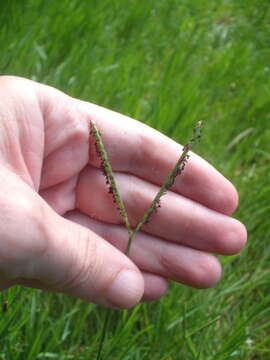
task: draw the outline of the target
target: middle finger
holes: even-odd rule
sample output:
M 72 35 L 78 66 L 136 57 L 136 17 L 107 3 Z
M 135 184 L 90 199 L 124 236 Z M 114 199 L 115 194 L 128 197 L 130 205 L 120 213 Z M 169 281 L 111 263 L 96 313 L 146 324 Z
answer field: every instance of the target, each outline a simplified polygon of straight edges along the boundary
M 141 230 L 147 233 L 164 239 L 191 247 L 200 250 L 224 254 L 230 254 L 238 252 L 243 246 L 245 242 L 245 230 L 243 225 L 238 221 L 234 219 L 210 209 L 183 196 L 172 191 L 168 191 L 165 196 L 161 198 L 161 207 L 150 218 L 148 223 L 143 226 Z M 108 192 L 104 176 L 100 169 L 89 166 L 82 172 L 78 182 L 76 206 L 80 211 L 93 218 L 105 222 L 116 224 L 122 224 L 122 219 L 113 202 L 113 198 Z M 130 174 L 116 173 L 114 175 L 122 198 L 129 216 L 130 221 L 132 226 L 134 226 L 150 205 L 159 188 L 155 185 Z

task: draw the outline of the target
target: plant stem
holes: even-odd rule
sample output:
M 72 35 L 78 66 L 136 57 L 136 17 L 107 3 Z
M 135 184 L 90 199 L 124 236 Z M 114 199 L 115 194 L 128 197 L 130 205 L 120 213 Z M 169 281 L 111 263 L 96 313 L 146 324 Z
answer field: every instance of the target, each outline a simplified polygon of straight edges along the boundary
M 133 229 L 130 225 L 127 212 L 118 190 L 117 187 L 107 153 L 104 146 L 100 133 L 94 121 L 92 119 L 90 123 L 91 127 L 91 131 L 95 138 L 95 144 L 97 153 L 101 160 L 101 166 L 106 178 L 106 183 L 109 184 L 109 192 L 113 194 L 114 201 L 123 219 L 128 232 L 128 244 L 125 253 L 128 256 L 133 241 L 136 234 L 149 219 L 152 214 L 160 204 L 160 199 L 173 184 L 176 177 L 182 173 L 189 157 L 188 153 L 196 140 L 200 139 L 201 135 L 202 122 L 200 120 L 193 129 L 193 136 L 189 142 L 183 147 L 182 153 L 174 167 L 165 180 L 148 209 L 140 219 L 135 227 Z M 106 333 L 107 332 L 111 310 L 107 309 L 105 316 L 104 324 L 101 335 L 96 360 L 102 360 L 101 355 Z
M 111 313 L 111 309 L 109 308 L 107 308 L 105 314 L 105 318 L 103 326 L 99 343 L 98 347 L 98 351 L 97 355 L 96 360 L 102 360 L 101 356 L 104 342 L 109 322 L 109 320 Z
M 131 245 L 133 239 L 135 235 L 141 228 L 149 219 L 152 214 L 160 204 L 160 199 L 173 184 L 176 177 L 182 173 L 189 157 L 188 153 L 191 149 L 195 141 L 201 138 L 202 121 L 199 121 L 194 128 L 193 132 L 193 136 L 189 142 L 183 147 L 182 153 L 180 157 L 174 167 L 172 171 L 169 173 L 160 189 L 156 195 L 150 206 L 138 222 L 129 238 L 129 244 L 128 242 L 127 253 Z

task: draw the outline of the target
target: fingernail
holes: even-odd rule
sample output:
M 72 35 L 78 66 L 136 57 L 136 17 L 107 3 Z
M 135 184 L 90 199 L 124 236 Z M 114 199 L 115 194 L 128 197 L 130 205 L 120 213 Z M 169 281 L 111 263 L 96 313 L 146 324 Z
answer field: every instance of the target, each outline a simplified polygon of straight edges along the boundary
M 113 307 L 123 308 L 127 308 L 131 307 L 141 300 L 144 290 L 144 282 L 143 278 L 139 272 L 131 270 L 122 270 L 116 277 L 111 285 L 107 291 L 107 299 Z

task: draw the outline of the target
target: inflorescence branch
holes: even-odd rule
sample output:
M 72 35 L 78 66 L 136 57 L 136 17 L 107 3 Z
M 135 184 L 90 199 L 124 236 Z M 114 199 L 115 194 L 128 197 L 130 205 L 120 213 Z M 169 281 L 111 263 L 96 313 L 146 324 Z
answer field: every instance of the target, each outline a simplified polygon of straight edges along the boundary
M 161 198 L 173 184 L 177 176 L 179 176 L 183 171 L 189 158 L 189 152 L 196 141 L 200 139 L 202 127 L 202 121 L 198 121 L 193 130 L 193 135 L 190 141 L 183 147 L 181 155 L 171 172 L 169 173 L 148 209 L 140 219 L 134 228 L 132 228 L 129 222 L 128 215 L 118 190 L 117 187 L 107 153 L 104 146 L 101 135 L 95 123 L 92 119 L 90 123 L 91 127 L 91 132 L 95 139 L 95 145 L 97 154 L 101 160 L 101 168 L 106 178 L 106 182 L 109 187 L 109 193 L 113 195 L 113 200 L 121 216 L 128 231 L 129 238 L 128 239 L 128 244 L 125 252 L 128 256 L 132 241 L 137 233 L 144 224 L 148 222 L 151 215 L 160 205 Z
M 189 158 L 188 152 L 190 151 L 194 143 L 201 138 L 202 121 L 199 121 L 194 128 L 191 140 L 183 147 L 182 152 L 177 162 L 171 172 L 169 173 L 160 189 L 148 209 L 140 219 L 134 228 L 130 226 L 128 215 L 117 187 L 107 153 L 104 146 L 101 135 L 95 123 L 92 119 L 90 122 L 90 131 L 95 139 L 95 146 L 97 154 L 101 161 L 101 168 L 106 179 L 106 183 L 109 187 L 109 193 L 113 195 L 113 200 L 123 220 L 128 232 L 128 243 L 125 254 L 129 256 L 129 251 L 133 240 L 136 234 L 149 219 L 152 214 L 160 205 L 161 198 L 173 184 L 177 176 L 183 173 L 183 171 Z M 104 327 L 103 327 L 96 359 L 101 360 L 103 345 L 108 326 L 110 314 L 110 310 L 108 308 L 105 318 Z
M 123 202 L 117 187 L 107 153 L 104 146 L 101 135 L 95 123 L 92 119 L 90 123 L 91 127 L 91 131 L 95 139 L 95 146 L 97 154 L 101 161 L 101 168 L 106 178 L 106 184 L 109 185 L 109 193 L 112 193 L 114 203 L 115 203 L 118 210 L 124 221 L 124 223 L 128 231 L 129 236 L 131 235 L 132 231 L 129 221 L 127 213 Z

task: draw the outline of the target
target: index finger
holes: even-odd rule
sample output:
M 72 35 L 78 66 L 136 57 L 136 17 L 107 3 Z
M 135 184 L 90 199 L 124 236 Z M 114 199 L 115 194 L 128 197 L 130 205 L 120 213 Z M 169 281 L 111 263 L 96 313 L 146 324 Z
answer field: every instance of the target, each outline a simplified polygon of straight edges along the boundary
M 85 108 L 87 116 L 91 119 L 95 120 L 99 129 L 112 166 L 113 170 L 119 172 L 129 173 L 159 186 L 161 186 L 165 178 L 172 169 L 177 161 L 182 151 L 182 146 L 156 130 L 138 121 L 91 103 L 80 102 L 81 106 Z M 225 214 L 229 214 L 233 212 L 237 206 L 238 200 L 238 195 L 233 185 L 228 180 L 206 161 L 194 153 L 190 152 L 190 158 L 183 173 L 177 177 L 171 190 L 206 206 L 214 210 Z M 90 145 L 90 164 L 98 167 L 100 162 L 96 153 L 93 139 Z

